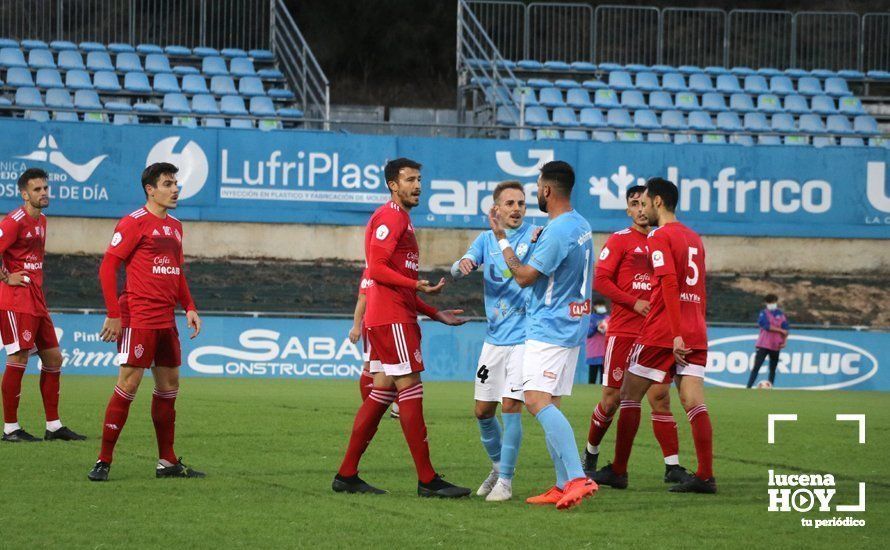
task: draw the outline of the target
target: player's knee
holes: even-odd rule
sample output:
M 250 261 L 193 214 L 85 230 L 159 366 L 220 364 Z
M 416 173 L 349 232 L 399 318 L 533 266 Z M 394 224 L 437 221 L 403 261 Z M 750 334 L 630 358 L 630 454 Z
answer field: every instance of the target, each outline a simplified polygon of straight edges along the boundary
M 614 392 L 616 393 L 604 394 L 602 397 L 600 404 L 603 411 L 607 415 L 612 415 L 617 411 L 619 403 L 619 392 Z
M 670 399 L 668 391 L 659 391 L 648 394 L 649 400 L 652 411 L 657 413 L 670 411 Z
M 474 412 L 477 419 L 481 420 L 491 418 L 495 416 L 495 407 L 491 406 L 491 404 L 485 403 L 477 403 Z
M 131 380 L 119 380 L 117 384 L 118 387 L 125 392 L 131 395 L 135 395 L 137 392 L 140 384 L 140 380 Z

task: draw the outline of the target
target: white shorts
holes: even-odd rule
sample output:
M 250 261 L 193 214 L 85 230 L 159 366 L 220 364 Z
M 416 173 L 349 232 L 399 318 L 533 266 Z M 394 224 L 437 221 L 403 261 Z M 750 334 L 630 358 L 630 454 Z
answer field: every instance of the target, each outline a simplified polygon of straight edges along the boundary
M 489 402 L 502 402 L 502 398 L 508 398 L 523 402 L 522 371 L 525 345 L 501 346 L 493 345 L 486 342 L 483 346 L 476 369 L 474 398 L 478 401 Z
M 528 339 L 525 344 L 526 348 L 523 361 L 523 391 L 538 391 L 548 393 L 552 396 L 567 396 L 571 394 L 575 372 L 580 351 L 580 345 L 570 348 Z

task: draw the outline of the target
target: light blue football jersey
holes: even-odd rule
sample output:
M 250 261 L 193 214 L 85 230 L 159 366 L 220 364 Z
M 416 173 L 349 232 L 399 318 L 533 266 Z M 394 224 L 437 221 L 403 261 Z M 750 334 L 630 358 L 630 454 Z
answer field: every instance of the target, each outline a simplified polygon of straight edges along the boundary
M 532 292 L 527 310 L 527 339 L 565 347 L 579 346 L 584 342 L 588 328 L 591 305 L 593 251 L 591 229 L 586 219 L 573 209 L 549 221 L 540 235 L 527 263 L 541 274 L 532 286 Z
M 521 288 L 515 281 L 504 259 L 493 232 L 489 230 L 482 233 L 476 238 L 463 258 L 470 258 L 483 270 L 484 286 L 484 300 L 488 325 L 485 341 L 490 344 L 501 346 L 522 344 L 526 338 L 526 307 L 531 288 Z M 535 226 L 524 222 L 519 228 L 508 233 L 507 238 L 520 261 L 526 262 L 532 246 L 531 240 Z

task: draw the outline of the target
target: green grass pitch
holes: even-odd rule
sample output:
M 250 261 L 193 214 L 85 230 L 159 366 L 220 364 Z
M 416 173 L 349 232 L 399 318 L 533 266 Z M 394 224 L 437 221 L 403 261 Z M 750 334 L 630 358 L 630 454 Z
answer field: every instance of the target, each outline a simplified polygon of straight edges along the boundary
M 96 457 L 104 408 L 113 386 L 113 377 L 63 377 L 62 420 L 91 438 L 79 443 L 0 444 L 0 502 L 4 517 L 1 547 L 127 548 L 156 547 L 206 548 L 360 547 L 572 548 L 577 547 L 758 548 L 815 547 L 886 548 L 890 502 L 890 396 L 881 393 L 707 390 L 715 434 L 715 467 L 719 488 L 717 496 L 669 494 L 662 480 L 662 460 L 648 421 L 647 404 L 630 465 L 630 489 L 621 492 L 605 487 L 579 508 L 565 512 L 526 505 L 523 499 L 552 485 L 553 473 L 538 423 L 526 415 L 512 503 L 487 503 L 477 496 L 459 501 L 437 501 L 417 498 L 415 472 L 398 422 L 386 417 L 362 464 L 363 478 L 392 492 L 382 497 L 333 494 L 329 485 L 342 456 L 359 398 L 355 381 L 231 380 L 184 379 L 178 402 L 177 452 L 190 464 L 208 473 L 206 480 L 156 480 L 153 474 L 156 450 L 149 412 L 151 381 L 147 378 L 131 409 L 108 484 L 90 483 L 85 476 Z M 468 383 L 427 383 L 425 409 L 434 466 L 451 481 L 475 488 L 490 470 L 472 416 L 472 386 Z M 856 503 L 858 480 L 868 483 L 866 513 L 767 512 L 767 472 L 771 468 L 781 473 L 833 473 L 839 487 L 833 504 Z M 586 436 L 590 413 L 601 390 L 581 385 L 563 406 L 581 444 Z M 43 435 L 43 419 L 36 377 L 28 374 L 24 381 L 20 422 L 33 433 Z M 865 527 L 802 528 L 801 518 L 826 518 L 849 515 L 867 520 Z M 680 427 L 681 462 L 690 467 L 696 463 L 688 424 L 675 398 L 674 413 Z M 777 445 L 767 445 L 767 413 L 797 413 L 800 421 L 777 426 Z M 867 443 L 858 445 L 856 424 L 835 422 L 835 413 L 866 413 Z M 602 463 L 611 456 L 615 426 L 603 443 Z

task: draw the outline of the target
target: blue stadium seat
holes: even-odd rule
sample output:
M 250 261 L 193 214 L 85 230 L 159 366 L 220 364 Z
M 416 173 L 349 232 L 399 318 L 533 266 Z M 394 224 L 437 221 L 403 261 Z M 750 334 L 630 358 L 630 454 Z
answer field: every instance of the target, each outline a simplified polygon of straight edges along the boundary
M 88 69 L 92 71 L 114 71 L 114 67 L 107 52 L 103 51 L 92 51 L 87 54 L 87 59 L 86 64 Z
M 95 89 L 105 92 L 117 92 L 121 90 L 120 84 L 116 74 L 110 71 L 99 71 L 94 74 L 93 82 Z
M 629 128 L 633 126 L 633 122 L 627 110 L 625 109 L 615 108 L 617 109 L 610 109 L 607 113 L 607 125 L 614 128 Z
M 41 122 L 46 122 L 50 120 L 48 112 L 39 110 L 26 110 L 23 117 L 27 120 L 31 120 Z
M 697 135 L 689 134 L 674 134 L 674 144 L 681 144 L 698 143 Z
M 131 44 L 123 43 L 109 43 L 107 49 L 111 52 L 116 54 L 125 53 L 135 53 L 135 48 Z
M 44 40 L 30 39 L 22 39 L 20 44 L 24 50 L 40 49 L 44 49 L 44 50 L 49 48 L 48 44 Z
M 668 73 L 663 75 L 662 80 L 662 89 L 672 92 L 682 92 L 688 90 L 684 77 L 679 73 L 673 72 L 675 73 Z
M 517 105 L 534 106 L 540 105 L 533 89 L 528 87 L 518 87 L 513 89 L 512 96 L 514 101 Z
M 828 146 L 832 146 L 836 145 L 836 141 L 834 137 L 826 136 L 814 136 L 812 139 L 812 146 L 819 148 Z
M 88 73 L 84 70 L 69 70 L 66 74 L 65 84 L 66 88 L 74 90 L 89 90 L 93 89 L 93 85 Z
M 841 137 L 840 141 L 840 145 L 844 147 L 861 147 L 865 145 L 864 140 L 858 137 Z
M 51 68 L 56 68 L 56 63 L 51 52 L 45 49 L 34 49 L 29 52 L 28 59 L 28 64 L 32 69 Z
M 592 132 L 592 139 L 596 141 L 606 143 L 615 141 L 615 133 L 611 131 L 598 130 Z
M 178 81 L 175 75 L 167 73 L 162 73 L 154 76 L 153 79 L 154 92 L 165 93 L 180 93 L 181 89 Z
M 178 65 L 173 67 L 173 73 L 180 76 L 187 75 L 195 75 L 200 74 L 200 70 L 196 67 L 185 65 Z
M 271 116 L 273 117 L 277 115 L 275 108 L 271 99 L 267 97 L 252 97 L 249 102 L 249 110 L 251 115 L 258 116 Z M 503 108 L 502 106 L 499 110 Z
M 216 95 L 233 95 L 238 93 L 233 80 L 231 76 L 214 76 L 211 78 L 210 91 Z
M 834 77 L 838 74 L 831 70 L 825 69 L 821 69 L 817 68 L 810 71 L 810 74 L 815 77 L 823 79 Z
M 770 127 L 764 114 L 756 112 L 744 113 L 743 126 L 744 130 L 751 132 L 765 132 L 770 131 Z
M 518 109 L 512 106 L 504 105 L 497 107 L 496 118 L 496 124 L 509 126 L 518 124 L 519 118 Z M 251 98 L 251 112 L 253 109 L 253 99 L 265 99 L 271 104 L 272 100 L 267 97 L 263 98 Z M 274 113 L 274 105 L 272 109 Z
M 122 101 L 109 101 L 104 104 L 105 110 L 116 112 L 129 112 L 133 110 L 130 104 Z
M 801 131 L 809 133 L 826 133 L 826 128 L 820 116 L 815 114 L 804 114 L 799 117 L 798 124 Z
M 615 108 L 619 107 L 618 97 L 615 91 L 607 88 L 596 90 L 594 101 L 595 105 L 600 108 Z
M 826 128 L 829 133 L 836 134 L 851 134 L 858 133 L 862 134 L 877 133 L 877 124 L 874 125 L 874 132 L 861 131 L 859 127 L 859 119 L 863 117 L 856 117 L 855 127 L 851 125 L 849 119 L 844 115 L 829 115 L 827 118 L 827 123 Z M 875 122 L 873 118 L 865 116 L 873 122 Z
M 724 75 L 729 74 L 729 70 L 721 66 L 708 66 L 704 68 L 704 72 L 709 75 L 714 76 Z
M 634 90 L 623 91 L 621 95 L 621 106 L 631 110 L 644 109 L 648 106 L 641 92 Z
M 54 110 L 52 119 L 55 121 L 70 122 L 78 122 L 79 118 L 76 112 L 67 111 L 63 111 L 55 112 Z
M 278 110 L 278 115 L 280 118 L 293 119 L 303 119 L 304 113 L 300 109 L 292 108 L 282 108 Z
M 81 53 L 77 51 L 61 51 L 58 55 L 58 65 L 60 69 L 67 70 L 81 70 L 85 69 Z
M 164 51 L 168 56 L 181 57 L 186 57 L 192 55 L 192 51 L 190 48 L 179 45 L 168 45 L 164 47 Z
M 816 113 L 826 115 L 837 113 L 837 107 L 833 98 L 825 95 L 820 95 L 812 98 L 811 103 L 811 110 Z
M 191 110 L 195 113 L 205 115 L 215 115 L 221 113 L 215 99 L 212 95 L 206 94 L 199 94 L 192 97 Z
M 593 107 L 593 103 L 590 98 L 589 93 L 586 89 L 580 88 L 573 89 L 569 90 L 568 89 L 566 102 L 568 106 L 580 110 L 589 107 Z
M 772 131 L 782 133 L 788 133 L 796 131 L 793 115 L 785 113 L 776 113 L 771 118 L 771 127 Z
M 163 104 L 163 111 L 176 114 L 189 114 L 191 111 L 188 101 L 184 94 L 169 93 L 164 95 Z
M 151 55 L 162 54 L 164 53 L 164 49 L 158 45 L 152 44 L 143 43 L 136 46 L 136 51 L 144 55 Z
M 871 115 L 860 115 L 855 117 L 854 122 L 854 128 L 855 132 L 861 134 L 876 135 L 881 134 L 876 121 Z M 829 124 L 832 118 L 829 117 Z
M 719 134 L 704 134 L 702 137 L 701 143 L 706 144 L 726 144 L 726 136 Z
M 597 70 L 597 66 L 593 63 L 581 61 L 575 61 L 570 64 L 572 70 L 576 72 L 594 72 Z
M 15 48 L 19 48 L 19 42 L 15 40 L 8 38 L 0 38 L 0 48 L 8 48 L 6 47 Z
M 559 107 L 554 109 L 552 117 L 553 123 L 560 127 L 578 127 L 579 123 L 575 115 L 574 109 L 567 107 Z
M 557 60 L 544 61 L 544 69 L 551 71 L 566 72 L 571 70 L 571 66 L 567 63 L 563 61 Z
M 639 90 L 646 92 L 656 91 L 661 89 L 656 74 L 650 71 L 643 72 L 637 72 L 635 79 L 635 87 Z
M 847 96 L 851 94 L 847 84 L 846 80 L 836 77 L 832 77 L 825 80 L 825 94 L 834 97 L 838 97 Z
M 536 60 L 523 59 L 517 62 L 517 68 L 522 70 L 533 71 L 540 71 L 544 68 L 543 63 Z
M 634 116 L 633 123 L 634 127 L 642 129 L 660 129 L 661 125 L 658 120 L 657 116 L 654 111 L 646 109 L 639 109 L 634 112 Z
M 620 91 L 632 89 L 634 88 L 634 86 L 629 72 L 617 70 L 609 73 L 608 80 L 608 84 L 610 88 Z
M 814 96 L 823 94 L 822 88 L 819 79 L 810 76 L 800 77 L 798 81 L 797 90 L 799 94 L 807 96 Z
M 873 138 L 869 138 L 868 143 L 869 147 L 879 147 L 890 148 L 890 139 L 887 139 L 879 137 L 875 137 Z
M 742 66 L 737 66 L 730 69 L 730 73 L 736 76 L 741 77 L 745 77 L 756 74 L 756 71 L 748 67 Z
M 746 146 L 752 146 L 755 144 L 753 136 L 745 134 L 734 134 L 730 136 L 730 143 Z
M 97 93 L 93 90 L 76 90 L 74 98 L 74 106 L 79 110 L 101 110 L 102 106 Z
M 226 126 L 225 119 L 217 117 L 205 117 L 202 122 L 204 127 L 211 128 L 225 128 Z
M 198 125 L 196 117 L 184 116 L 177 116 L 172 118 L 172 126 L 182 126 L 190 128 L 197 128 Z
M 730 96 L 730 110 L 742 113 L 752 112 L 756 110 L 751 97 L 747 94 L 743 93 L 735 93 Z
M 220 54 L 224 57 L 229 58 L 248 57 L 248 53 L 244 50 L 240 48 L 225 48 L 220 50 Z
M 220 110 L 223 114 L 239 116 L 249 114 L 241 97 L 236 95 L 229 95 L 221 98 L 220 103 Z
M 789 77 L 784 75 L 770 77 L 770 92 L 775 95 L 782 96 L 794 93 L 795 91 L 794 85 Z
M 688 126 L 692 129 L 702 131 L 711 131 L 716 129 L 716 128 L 709 114 L 703 111 L 694 111 L 688 114 Z
M 246 97 L 265 96 L 266 94 L 262 82 L 258 77 L 252 76 L 241 77 L 239 81 L 238 91 L 241 95 Z
M 569 140 L 586 140 L 591 139 L 589 135 L 586 131 L 582 130 L 573 129 L 569 129 L 564 131 L 564 139 Z
M 559 79 L 554 82 L 555 86 L 563 90 L 566 90 L 581 87 L 581 84 L 576 81 L 572 79 Z
M 225 61 L 220 57 L 214 56 L 203 57 L 202 64 L 202 68 L 201 72 L 209 76 L 221 76 L 229 74 Z
M 161 113 L 161 107 L 155 103 L 145 102 L 136 102 L 133 106 L 133 110 L 138 113 L 150 115 Z
M 552 82 L 546 79 L 538 78 L 532 78 L 527 81 L 527 85 L 532 88 L 537 89 L 541 89 L 554 86 Z
M 617 140 L 621 142 L 640 142 L 644 141 L 644 136 L 642 132 L 635 131 L 631 130 L 620 130 L 616 132 Z
M 601 111 L 599 109 L 591 108 L 586 108 L 581 110 L 580 115 L 580 123 L 582 126 L 594 128 L 606 126 L 606 122 Z
M 283 125 L 281 121 L 276 119 L 263 119 L 257 121 L 257 128 L 262 131 L 278 130 L 283 128 Z
M 51 89 L 46 92 L 45 102 L 48 107 L 55 108 L 74 108 L 74 104 L 71 97 L 70 92 L 64 89 Z
M 857 80 L 865 78 L 865 73 L 854 69 L 843 69 L 838 71 L 837 76 L 843 78 L 848 79 L 852 79 Z
M 757 110 L 766 113 L 776 113 L 783 112 L 783 108 L 781 102 L 778 97 L 772 94 L 761 94 L 757 99 Z
M 760 75 L 750 75 L 745 77 L 744 86 L 744 91 L 751 94 L 763 94 L 768 92 L 768 87 L 766 79 Z
M 267 95 L 273 98 L 286 100 L 294 98 L 294 93 L 289 90 L 285 89 L 275 88 L 267 90 Z M 505 94 L 504 97 L 509 97 L 509 94 Z
M 148 54 L 145 59 L 145 68 L 146 72 L 154 74 L 161 73 L 167 73 L 172 72 L 167 56 L 163 54 Z
M 264 79 L 280 79 L 284 78 L 283 73 L 279 70 L 275 68 L 263 68 L 258 71 L 257 75 Z
M 108 118 L 106 114 L 101 112 L 83 112 L 83 121 L 93 123 L 108 123 Z
M 675 130 L 684 130 L 688 128 L 684 115 L 678 111 L 664 111 L 661 116 L 661 126 L 666 129 Z
M 657 74 L 663 74 L 667 73 L 676 72 L 676 68 L 675 67 L 662 64 L 657 64 L 650 67 L 651 71 Z
M 16 90 L 15 97 L 15 105 L 23 107 L 43 107 L 44 105 L 40 92 L 35 87 L 21 87 Z
M 230 128 L 245 129 L 254 129 L 253 121 L 248 119 L 230 119 Z
M 649 108 L 658 111 L 671 110 L 674 108 L 672 99 L 669 93 L 664 91 L 656 91 L 649 94 Z
M 868 78 L 878 80 L 890 80 L 890 71 L 880 70 L 871 70 L 866 73 Z
M 8 107 L 12 105 L 12 101 L 5 97 L 0 97 L 0 107 Z
M 35 81 L 37 86 L 44 89 L 53 88 L 65 88 L 61 76 L 58 70 L 54 69 L 39 69 L 37 72 Z
M 800 95 L 793 94 L 785 97 L 784 102 L 784 111 L 795 114 L 802 114 L 810 112 L 810 108 L 806 99 Z
M 486 101 L 495 103 L 497 105 L 507 104 L 511 103 L 510 98 L 510 92 L 505 88 L 499 87 L 497 88 L 486 88 L 485 93 Z M 274 90 L 270 90 L 269 95 L 272 97 L 276 97 Z
M 509 139 L 514 140 L 525 141 L 534 139 L 534 134 L 531 130 L 527 129 L 520 129 L 514 128 L 509 130 Z
M 694 73 L 689 78 L 689 89 L 695 92 L 701 93 L 705 93 L 714 91 L 713 84 L 709 75 L 701 73 Z
M 272 51 L 265 49 L 252 49 L 247 52 L 251 58 L 264 61 L 270 60 L 274 60 L 275 57 Z
M 116 58 L 116 69 L 120 72 L 130 72 L 134 71 L 138 72 L 142 72 L 143 70 L 141 59 L 137 54 L 126 52 L 124 53 L 119 53 Z
M 780 136 L 774 135 L 763 135 L 758 136 L 757 145 L 782 145 L 782 140 Z
M 243 58 L 239 57 L 231 60 L 230 65 L 230 72 L 232 75 L 240 77 L 245 76 L 256 76 L 256 71 L 252 60 L 248 58 Z
M 742 91 L 737 76 L 732 74 L 724 74 L 718 76 L 716 90 L 719 92 L 726 94 L 730 94 L 737 93 Z
M 784 74 L 792 78 L 800 78 L 809 76 L 809 71 L 803 69 L 795 68 L 789 68 L 784 70 Z
M 704 94 L 702 97 L 702 109 L 709 112 L 723 112 L 728 110 L 724 96 L 719 93 L 710 92 Z
M 742 127 L 741 121 L 738 114 L 733 112 L 717 113 L 716 128 L 719 130 L 732 132 L 741 131 Z
M 25 68 L 28 66 L 22 53 L 18 48 L 7 47 L 5 48 L 0 48 L 0 67 L 7 68 Z
M 525 114 L 525 123 L 532 126 L 546 126 L 550 124 L 550 122 L 547 111 L 544 107 L 536 106 L 526 107 Z
M 470 83 L 473 86 L 477 86 L 483 88 L 490 86 L 492 82 L 491 78 L 485 77 L 481 77 L 475 76 L 471 78 Z
M 562 92 L 557 88 L 551 87 L 549 88 L 545 88 L 540 91 L 539 98 L 539 103 L 544 106 L 552 108 L 566 106 L 562 96 Z
M 195 47 L 192 51 L 193 54 L 200 57 L 216 56 L 217 57 L 219 56 L 219 52 L 217 49 L 209 47 Z
M 675 108 L 684 111 L 691 111 L 699 109 L 698 97 L 695 93 L 687 92 L 676 93 L 675 100 Z
M 139 124 L 138 116 L 132 114 L 124 113 L 115 113 L 113 116 L 113 125 L 118 125 Z
M 655 132 L 650 132 L 647 136 L 647 142 L 652 143 L 671 143 L 671 135 L 667 133 Z
M 770 67 L 761 67 L 757 69 L 757 74 L 761 75 L 765 77 L 771 77 L 780 75 L 784 72 L 776 68 Z
M 182 80 L 182 92 L 188 94 L 208 94 L 209 92 L 206 81 L 203 75 L 185 75 Z
M 6 82 L 8 86 L 15 87 L 33 87 L 34 83 L 32 75 L 29 69 L 16 67 L 8 69 L 6 76 Z
M 703 72 L 701 68 L 697 66 L 689 65 L 680 65 L 677 70 L 682 74 L 686 75 L 690 75 Z
M 790 135 L 784 137 L 783 141 L 785 145 L 802 146 L 809 145 L 809 137 L 800 135 Z
M 852 96 L 838 98 L 838 111 L 843 114 L 854 115 L 860 115 L 867 114 L 863 107 L 859 98 Z
M 103 44 L 95 42 L 84 41 L 79 43 L 78 48 L 87 53 L 95 51 L 99 51 L 103 52 L 106 51 L 106 46 Z
M 125 74 L 124 83 L 124 89 L 128 91 L 139 93 L 152 93 L 152 88 L 146 74 L 139 72 L 130 72 Z
M 624 66 L 625 70 L 632 73 L 636 73 L 644 71 L 649 71 L 650 68 L 646 65 L 634 63 L 629 63 Z
M 581 86 L 585 89 L 594 91 L 596 90 L 608 88 L 608 85 L 600 80 L 594 79 L 590 79 L 583 82 Z

